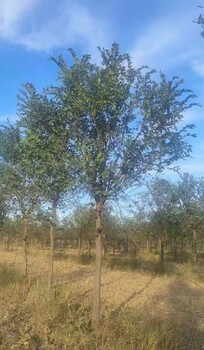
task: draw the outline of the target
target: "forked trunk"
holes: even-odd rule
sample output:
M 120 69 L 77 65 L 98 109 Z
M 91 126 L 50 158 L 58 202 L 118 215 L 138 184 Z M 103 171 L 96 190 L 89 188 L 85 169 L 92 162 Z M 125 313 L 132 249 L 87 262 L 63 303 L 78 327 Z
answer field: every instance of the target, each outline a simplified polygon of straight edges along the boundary
M 100 303 L 101 295 L 100 297 L 101 285 L 101 273 L 102 253 L 102 236 L 101 238 L 102 230 L 102 218 L 101 214 L 102 214 L 103 205 L 102 201 L 98 201 L 100 202 L 96 202 L 96 266 L 95 277 L 95 281 L 93 289 L 93 305 L 92 324 L 95 329 L 99 323 L 100 317 Z
M 28 262 L 28 251 L 27 247 L 28 235 L 28 217 L 26 214 L 23 219 L 23 229 L 24 227 L 23 242 L 24 257 L 25 265 L 25 275 L 27 278 Z
M 53 279 L 54 258 L 54 236 L 56 224 L 56 212 L 57 204 L 53 199 L 52 206 L 52 215 L 50 231 L 50 256 L 49 265 L 48 282 L 48 287 L 50 291 L 52 289 Z

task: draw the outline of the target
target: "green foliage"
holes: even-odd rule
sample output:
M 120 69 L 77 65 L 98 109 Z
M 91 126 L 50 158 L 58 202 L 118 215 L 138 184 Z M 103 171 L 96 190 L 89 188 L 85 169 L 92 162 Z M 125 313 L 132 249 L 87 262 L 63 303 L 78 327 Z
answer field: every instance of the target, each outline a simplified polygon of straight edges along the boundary
M 21 132 L 18 126 L 9 126 L 0 130 L 0 141 L 1 173 L 1 182 L 6 194 L 8 199 L 12 203 L 16 210 L 20 210 L 22 215 L 29 214 L 32 212 L 38 201 L 39 194 L 36 189 L 35 177 L 27 172 L 26 172 L 23 164 L 23 160 L 20 147 L 22 138 Z
M 182 223 L 182 229 L 185 234 L 191 236 L 193 239 L 192 232 L 194 229 L 197 233 L 200 231 L 202 235 L 202 233 L 204 222 L 203 218 L 204 216 L 204 178 L 197 178 L 189 173 L 185 173 L 181 176 L 181 180 L 178 183 L 177 188 L 179 199 L 180 218 Z
M 83 177 L 83 183 L 91 196 L 97 201 L 105 201 L 120 195 L 125 189 L 139 180 L 147 172 L 153 169 L 161 170 L 178 159 L 188 157 L 191 151 L 191 147 L 186 140 L 186 136 L 194 136 L 190 132 L 194 125 L 188 125 L 179 129 L 177 124 L 182 120 L 183 112 L 194 104 L 190 101 L 194 96 L 191 91 L 182 87 L 183 81 L 175 77 L 170 82 L 162 72 L 155 76 L 155 72 L 148 69 L 134 69 L 129 54 L 121 54 L 117 44 L 113 44 L 111 50 L 98 48 L 101 55 L 101 65 L 92 64 L 90 55 L 84 55 L 80 60 L 72 50 L 73 64 L 69 67 L 63 57 L 51 57 L 60 68 L 59 78 L 61 85 L 51 89 L 51 92 L 63 109 L 64 121 L 69 129 L 73 130 L 74 142 L 80 160 Z
M 204 37 L 204 14 L 202 13 L 193 21 L 197 24 L 200 25 L 201 29 L 202 27 L 201 36 Z M 200 5 L 199 7 L 203 9 L 202 5 L 201 7 Z
M 72 216 L 73 224 L 73 228 L 75 231 L 77 236 L 87 240 L 90 239 L 94 239 L 95 237 L 95 222 L 96 216 L 95 211 L 93 207 L 79 206 L 74 211 Z
M 4 172 L 1 165 L 0 166 L 0 229 L 2 228 L 5 220 L 8 214 L 10 208 L 9 203 L 9 199 L 6 186 L 5 185 L 3 180 L 3 176 Z
M 17 126 L 13 126 L 10 125 L 6 126 L 1 126 L 0 133 L 0 156 L 1 162 L 4 161 L 9 164 L 12 165 L 16 164 L 19 159 L 19 152 L 18 147 L 20 140 L 21 136 L 20 135 L 20 130 Z
M 26 84 L 24 88 L 20 93 L 19 98 L 20 125 L 23 129 L 25 136 L 21 142 L 21 153 L 23 160 L 23 164 L 27 172 L 36 178 L 36 184 L 40 193 L 49 201 L 59 202 L 63 195 L 74 185 L 76 176 L 76 165 L 74 156 L 74 152 L 69 139 L 69 134 L 63 121 L 60 107 L 55 101 L 50 99 L 44 94 L 39 94 L 31 84 Z

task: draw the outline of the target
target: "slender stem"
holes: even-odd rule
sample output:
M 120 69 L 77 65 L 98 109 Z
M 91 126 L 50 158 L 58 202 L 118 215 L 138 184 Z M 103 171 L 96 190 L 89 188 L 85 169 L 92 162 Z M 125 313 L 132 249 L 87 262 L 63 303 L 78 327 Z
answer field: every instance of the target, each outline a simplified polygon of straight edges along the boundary
M 50 256 L 49 265 L 48 282 L 48 287 L 50 291 L 52 289 L 53 279 L 54 261 L 54 236 L 56 224 L 56 210 L 57 206 L 56 201 L 53 200 L 52 205 L 52 221 L 50 229 Z
M 103 203 L 101 201 L 96 203 L 96 264 L 95 279 L 93 295 L 93 305 L 92 324 L 95 329 L 99 323 L 100 319 L 100 311 L 101 291 L 101 275 L 102 255 L 102 241 L 101 237 L 102 229 L 102 224 L 101 215 L 103 207 Z

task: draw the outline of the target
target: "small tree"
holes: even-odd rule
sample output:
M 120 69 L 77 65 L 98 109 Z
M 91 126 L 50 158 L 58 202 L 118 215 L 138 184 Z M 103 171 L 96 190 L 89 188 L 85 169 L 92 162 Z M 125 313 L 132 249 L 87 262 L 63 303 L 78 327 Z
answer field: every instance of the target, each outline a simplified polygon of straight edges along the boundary
M 0 135 L 0 152 L 1 158 L 2 178 L 2 182 L 4 186 L 12 204 L 15 209 L 21 213 L 23 221 L 23 241 L 25 264 L 25 274 L 27 277 L 28 259 L 28 253 L 27 249 L 28 237 L 28 230 L 29 218 L 32 212 L 36 206 L 38 202 L 39 196 L 37 191 L 35 179 L 33 175 L 27 173 L 24 167 L 23 160 L 20 148 L 21 140 L 21 133 L 19 127 L 15 125 L 16 126 L 9 126 L 1 130 Z
M 159 235 L 160 251 L 160 259 L 161 269 L 165 268 L 164 267 L 164 248 L 165 240 L 167 239 L 170 228 L 171 215 L 176 207 L 178 203 L 177 191 L 176 190 L 176 185 L 165 179 L 157 178 L 148 185 L 148 193 L 146 194 L 146 198 L 149 198 L 148 203 L 150 211 L 149 216 L 153 232 Z
M 10 208 L 9 201 L 10 197 L 8 194 L 7 188 L 4 182 L 3 175 L 4 177 L 4 172 L 2 164 L 0 166 L 0 236 L 2 236 L 3 226 L 8 214 Z M 9 249 L 9 237 L 8 235 L 7 244 L 7 249 Z
M 83 183 L 91 197 L 95 200 L 96 214 L 96 274 L 94 287 L 93 308 L 93 326 L 97 325 L 99 321 L 100 309 L 101 256 L 102 212 L 106 202 L 119 196 L 128 188 L 137 183 L 149 171 L 154 169 L 161 170 L 176 160 L 190 156 L 191 148 L 185 139 L 189 135 L 189 131 L 193 126 L 189 125 L 179 129 L 179 123 L 182 119 L 184 111 L 193 105 L 189 101 L 194 96 L 190 90 L 181 87 L 183 81 L 175 77 L 170 81 L 162 72 L 154 79 L 154 71 L 133 68 L 131 60 L 128 54 L 121 54 L 117 44 L 113 44 L 110 50 L 99 48 L 101 56 L 101 65 L 92 64 L 89 55 L 84 55 L 81 61 L 71 49 L 71 53 L 74 60 L 73 65 L 69 67 L 62 56 L 52 58 L 60 68 L 59 78 L 61 83 L 60 87 L 51 89 L 53 94 L 63 108 L 64 114 L 64 119 L 72 129 L 75 136 L 75 145 L 80 159 L 83 176 Z
M 78 206 L 74 211 L 72 217 L 74 227 L 73 228 L 76 233 L 76 237 L 78 238 L 78 249 L 79 255 L 81 254 L 82 250 L 83 239 L 84 241 L 85 239 L 88 243 L 88 252 L 90 257 L 91 251 L 92 242 L 94 238 L 94 232 L 95 212 L 92 207 L 88 206 Z
M 44 200 L 51 204 L 50 246 L 50 258 L 48 282 L 49 290 L 52 286 L 54 257 L 54 232 L 56 227 L 57 211 L 60 201 L 73 187 L 77 176 L 74 152 L 70 142 L 70 134 L 64 128 L 65 125 L 61 122 L 61 108 L 55 101 L 50 99 L 44 94 L 37 93 L 33 85 L 27 84 L 21 92 L 19 99 L 20 124 L 23 130 L 25 136 L 21 143 L 21 150 L 24 166 L 28 174 L 36 176 L 36 182 L 39 193 L 43 196 Z
M 196 178 L 195 176 L 188 173 L 181 174 L 181 179 L 177 185 L 177 190 L 179 201 L 179 207 L 181 219 L 181 226 L 183 231 L 187 236 L 191 238 L 192 242 L 192 246 L 193 260 L 196 261 L 197 259 L 197 245 L 198 233 L 201 228 L 203 228 L 204 222 L 204 178 Z

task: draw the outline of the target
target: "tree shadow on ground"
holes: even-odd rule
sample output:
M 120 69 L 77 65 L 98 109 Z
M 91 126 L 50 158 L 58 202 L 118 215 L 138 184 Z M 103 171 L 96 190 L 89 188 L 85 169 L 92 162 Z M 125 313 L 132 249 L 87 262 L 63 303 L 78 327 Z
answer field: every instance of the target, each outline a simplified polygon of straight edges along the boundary
M 143 344 L 146 337 L 147 341 L 146 349 L 150 349 L 148 341 L 151 335 L 154 340 L 154 346 L 151 347 L 158 350 L 204 350 L 204 289 L 196 287 L 195 288 L 186 282 L 177 280 L 172 282 L 169 286 L 168 289 L 161 293 L 153 294 L 150 301 L 146 304 L 142 306 L 138 305 L 134 310 L 130 307 L 126 307 L 127 303 L 131 301 L 145 290 L 151 282 L 151 279 L 141 291 L 133 293 L 125 300 L 120 305 L 112 314 L 112 316 L 116 321 L 115 317 L 119 315 L 122 319 L 126 313 L 129 312 L 129 317 L 130 323 L 136 323 L 137 325 L 142 324 L 143 328 Z M 134 349 L 140 350 L 137 338 Z
M 0 288 L 3 288 L 8 286 L 14 283 L 18 283 L 22 281 L 24 279 L 24 275 L 19 271 L 14 268 L 13 266 L 9 266 L 5 264 L 1 264 L 0 262 Z
M 93 272 L 89 270 L 81 268 L 77 270 L 75 270 L 73 271 L 68 274 L 65 275 L 57 278 L 53 284 L 53 287 L 62 284 L 71 283 L 80 281 L 87 278 L 88 277 L 93 276 Z
M 109 269 L 114 270 L 128 271 L 133 271 L 137 270 L 142 272 L 146 272 L 150 273 L 154 275 L 163 275 L 161 274 L 171 275 L 175 273 L 176 267 L 175 263 L 169 262 L 165 262 L 163 266 L 162 266 L 158 260 L 154 260 L 146 258 L 142 258 L 130 257 L 125 256 L 123 257 L 114 257 L 108 258 L 110 259 L 106 261 L 106 265 Z
M 154 278 L 154 276 L 152 276 L 149 280 L 139 291 L 135 291 L 130 295 L 121 303 L 120 304 L 113 312 L 113 315 L 117 315 L 129 302 L 137 296 L 142 294 L 150 285 L 152 282 Z
M 55 261 L 59 261 L 66 260 L 71 261 L 77 263 L 81 265 L 91 265 L 95 260 L 95 256 L 86 254 L 77 255 L 66 253 L 62 251 L 57 251 L 55 254 L 54 259 Z

